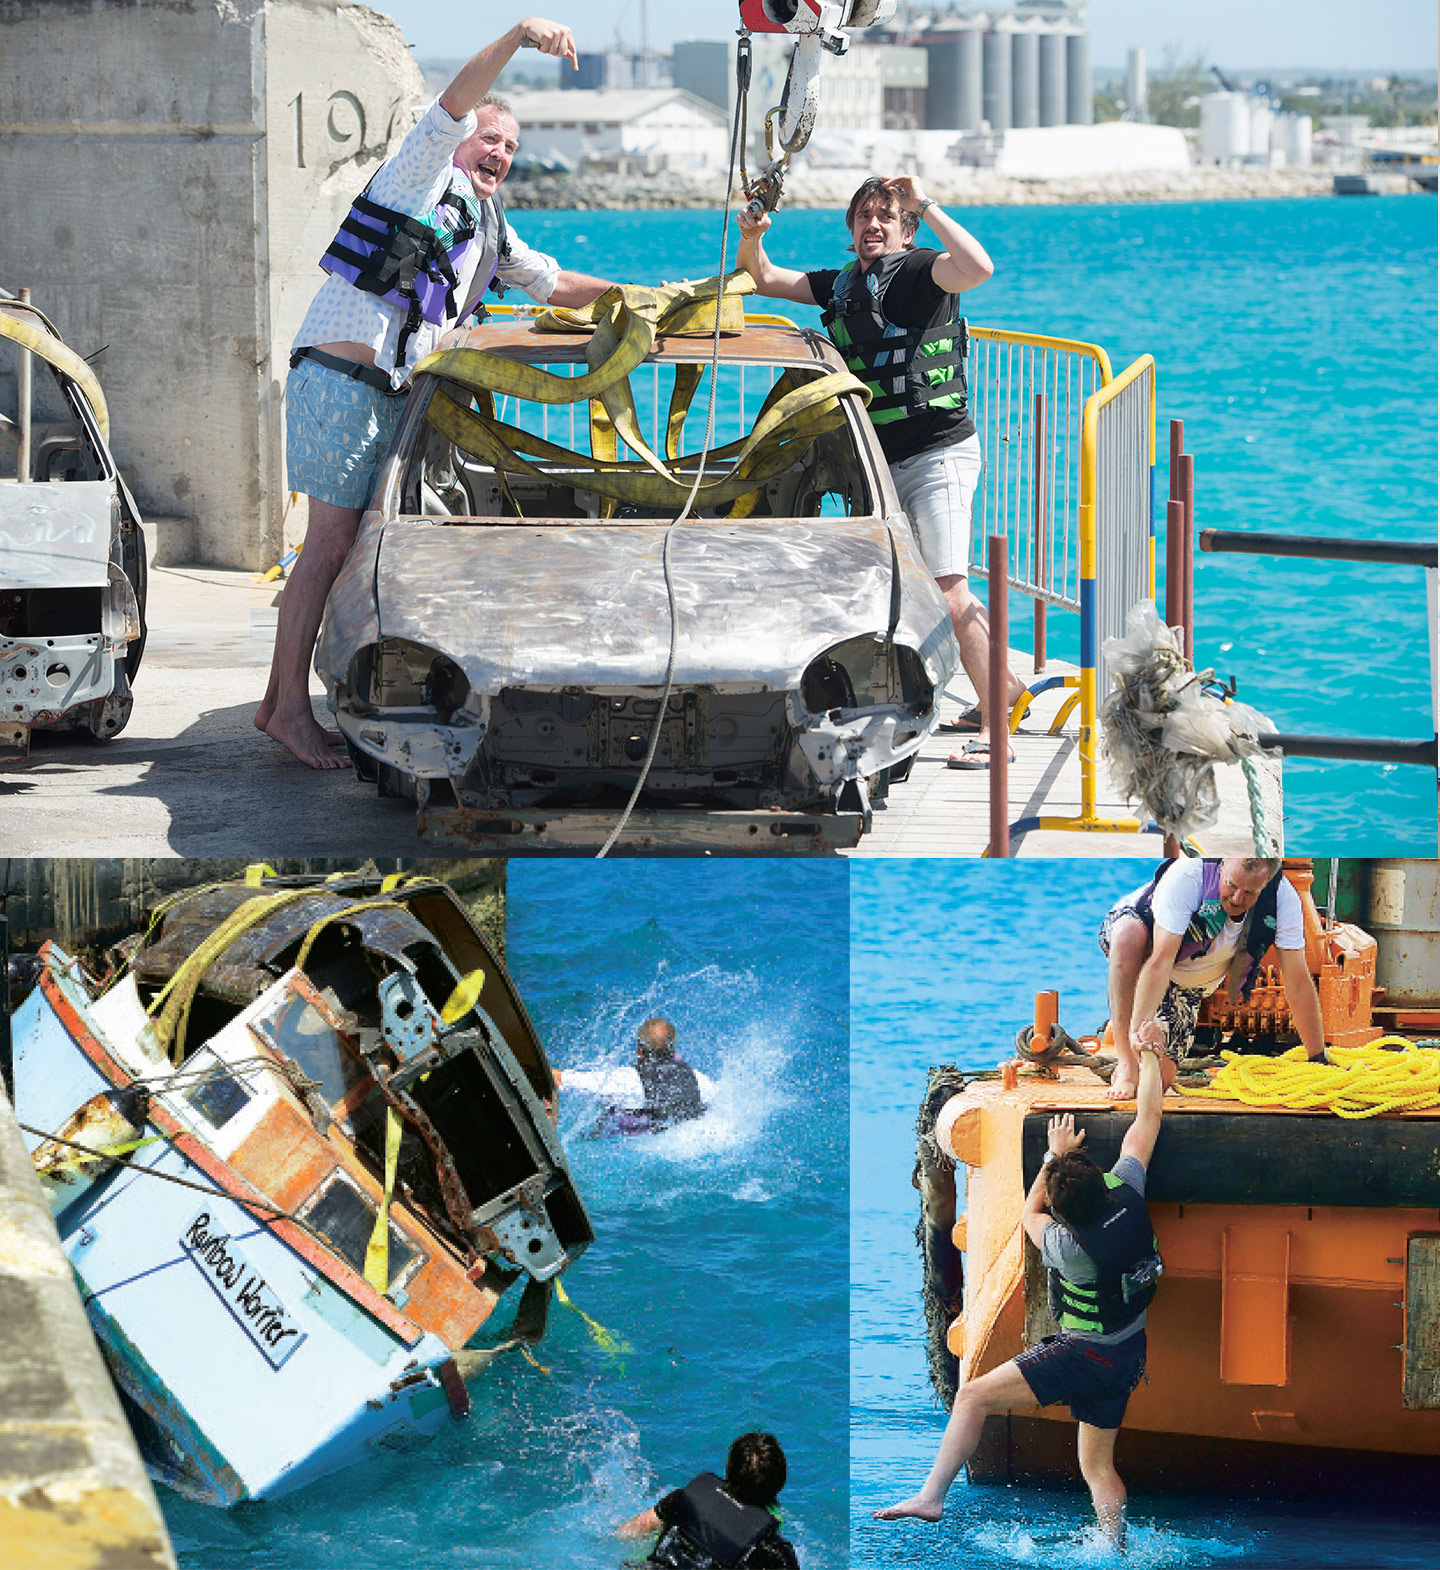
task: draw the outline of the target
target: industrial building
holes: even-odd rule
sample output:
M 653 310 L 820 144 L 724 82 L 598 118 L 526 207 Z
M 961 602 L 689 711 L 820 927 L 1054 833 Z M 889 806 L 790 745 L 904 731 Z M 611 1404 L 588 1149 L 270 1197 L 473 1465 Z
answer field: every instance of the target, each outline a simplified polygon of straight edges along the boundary
M 826 63 L 826 85 L 816 129 L 851 132 L 892 129 L 1000 132 L 1015 129 L 1090 124 L 1094 116 L 1090 43 L 1082 0 L 1019 0 L 1012 9 L 980 9 L 966 5 L 911 13 L 903 29 L 872 30 L 853 43 L 847 55 Z M 730 112 L 733 108 L 736 40 L 677 42 L 673 56 L 673 83 Z M 751 102 L 777 102 L 793 42 L 774 35 L 755 36 Z

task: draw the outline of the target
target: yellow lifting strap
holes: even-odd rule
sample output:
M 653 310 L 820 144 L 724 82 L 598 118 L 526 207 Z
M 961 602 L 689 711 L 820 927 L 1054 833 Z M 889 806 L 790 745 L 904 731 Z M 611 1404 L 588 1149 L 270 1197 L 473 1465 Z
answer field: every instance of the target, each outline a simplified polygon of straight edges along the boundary
M 554 1282 L 556 1295 L 559 1302 L 578 1314 L 601 1349 L 611 1355 L 623 1355 L 633 1350 L 624 1340 L 601 1325 L 573 1302 L 557 1277 Z
M 1175 1087 L 1184 1095 L 1212 1097 L 1260 1107 L 1329 1111 L 1342 1118 L 1355 1119 L 1440 1105 L 1440 1050 L 1420 1047 L 1402 1036 L 1388 1036 L 1356 1048 L 1329 1048 L 1330 1062 L 1309 1061 L 1303 1045 L 1274 1058 L 1223 1051 L 1224 1066 L 1206 1088 Z
M 388 898 L 376 898 L 342 906 L 321 916 L 308 930 L 295 959 L 295 967 L 302 970 L 316 941 L 326 926 L 335 922 L 344 920 L 365 911 L 387 909 L 402 912 L 406 911 L 404 905 Z
M 535 325 L 542 330 L 594 330 L 587 352 L 588 373 L 577 377 L 560 376 L 491 352 L 457 347 L 431 354 L 417 366 L 473 393 L 476 407 L 469 409 L 442 391 L 433 397 L 428 417 L 435 430 L 503 475 L 509 473 L 548 474 L 528 457 L 576 472 L 575 482 L 607 498 L 656 507 L 683 505 L 690 495 L 698 456 L 680 457 L 678 447 L 688 407 L 700 382 L 703 366 L 678 365 L 666 423 L 665 460 L 654 453 L 643 435 L 628 377 L 652 350 L 657 335 L 709 335 L 715 328 L 718 295 L 721 331 L 743 329 L 742 295 L 753 289 L 753 280 L 743 273 L 717 279 L 652 288 L 620 284 L 584 309 L 546 312 Z M 805 380 L 791 370 L 774 385 L 749 436 L 709 454 L 730 468 L 700 488 L 704 504 L 718 505 L 749 496 L 788 467 L 811 440 L 845 421 L 840 397 L 852 393 L 868 405 L 872 392 L 847 370 Z M 592 455 L 578 454 L 495 419 L 495 395 L 550 405 L 589 400 Z M 618 461 L 620 438 L 639 456 L 639 463 Z
M 89 364 L 27 312 L 11 312 L 0 305 L 0 335 L 33 352 L 71 378 L 89 403 L 104 440 L 109 442 L 110 428 L 107 403 L 99 382 Z
M 464 1018 L 475 1006 L 481 993 L 485 979 L 485 971 L 478 968 L 469 972 L 458 982 L 440 1011 L 443 1024 L 451 1025 Z
M 256 895 L 242 903 L 188 955 L 149 1006 L 151 1014 L 161 1011 L 153 1026 L 159 1043 L 177 1066 L 183 1061 L 186 1032 L 192 1004 L 201 979 L 215 961 L 242 935 L 279 907 L 312 896 L 312 888 L 294 888 Z
M 384 1180 L 383 1190 L 372 1233 L 366 1248 L 364 1271 L 365 1280 L 377 1293 L 384 1294 L 389 1284 L 389 1212 L 395 1184 L 402 1133 L 402 1120 L 397 1110 L 392 1106 L 387 1109 Z

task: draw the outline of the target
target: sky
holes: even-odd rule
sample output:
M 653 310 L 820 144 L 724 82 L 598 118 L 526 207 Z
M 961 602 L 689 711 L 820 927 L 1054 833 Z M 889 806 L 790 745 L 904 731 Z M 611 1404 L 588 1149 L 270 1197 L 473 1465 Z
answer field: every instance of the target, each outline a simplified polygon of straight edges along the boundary
M 1152 70 L 1160 67 L 1169 49 L 1185 60 L 1200 55 L 1225 69 L 1274 71 L 1283 69 L 1418 73 L 1436 70 L 1437 10 L 1434 0 L 1204 0 L 1090 0 L 1088 19 L 1096 68 L 1123 66 L 1129 46 L 1144 45 Z M 488 29 L 508 14 L 496 8 L 484 12 L 495 21 L 478 24 L 448 0 L 381 0 L 375 7 L 395 17 L 419 58 L 464 59 L 494 38 Z M 651 49 L 667 49 L 676 39 L 724 37 L 738 26 L 738 3 L 697 7 L 693 0 L 648 0 Z M 629 49 L 639 48 L 643 0 L 590 0 L 582 7 L 555 0 L 555 18 L 573 26 L 581 50 L 599 50 L 612 45 L 618 23 Z M 456 27 L 456 15 L 467 16 L 466 31 Z M 696 19 L 702 9 L 710 25 Z

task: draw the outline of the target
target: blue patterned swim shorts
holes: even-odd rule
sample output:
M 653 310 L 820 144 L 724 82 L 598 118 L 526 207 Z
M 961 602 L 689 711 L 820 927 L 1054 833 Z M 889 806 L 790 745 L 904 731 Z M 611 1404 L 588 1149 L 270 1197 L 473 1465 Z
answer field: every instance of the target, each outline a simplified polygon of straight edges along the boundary
M 289 373 L 286 394 L 287 468 L 290 489 L 338 507 L 363 510 L 407 399 L 389 397 L 369 385 L 303 358 Z

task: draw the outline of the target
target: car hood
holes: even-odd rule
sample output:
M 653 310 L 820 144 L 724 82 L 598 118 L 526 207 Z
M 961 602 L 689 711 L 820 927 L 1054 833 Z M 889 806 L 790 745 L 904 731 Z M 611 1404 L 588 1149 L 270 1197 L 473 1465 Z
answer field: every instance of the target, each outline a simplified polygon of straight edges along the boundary
M 104 587 L 108 581 L 108 566 L 112 542 L 114 485 L 109 480 L 40 482 L 0 486 L 0 588 L 57 588 Z
M 375 636 L 405 639 L 442 651 L 461 666 L 475 690 L 493 692 L 508 686 L 631 686 L 663 682 L 669 651 L 670 629 L 662 524 L 443 526 L 401 519 L 384 525 L 372 553 L 361 539 L 341 578 L 361 573 L 372 586 L 376 617 L 360 614 L 355 584 L 337 583 L 327 635 L 326 665 L 338 675 L 358 645 Z M 873 518 L 681 524 L 670 541 L 668 570 L 678 612 L 677 685 L 741 683 L 789 691 L 818 654 L 847 638 L 885 632 L 898 608 L 897 639 L 918 648 L 932 681 L 945 678 L 953 662 L 946 605 L 907 531 Z

